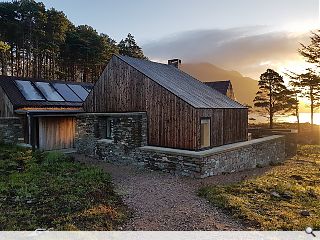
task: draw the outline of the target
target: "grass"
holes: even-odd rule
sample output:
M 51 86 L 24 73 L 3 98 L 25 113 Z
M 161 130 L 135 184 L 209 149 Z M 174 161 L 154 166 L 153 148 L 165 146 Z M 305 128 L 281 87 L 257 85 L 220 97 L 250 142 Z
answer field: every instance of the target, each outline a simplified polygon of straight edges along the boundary
M 38 228 L 57 230 L 115 230 L 126 218 L 125 209 L 120 199 L 115 193 L 112 185 L 110 176 L 98 168 L 86 166 L 75 162 L 70 158 L 58 152 L 45 153 L 37 152 L 33 153 L 32 151 L 14 146 L 5 146 L 1 145 L 0 150 L 0 230 L 34 230 Z
M 211 203 L 229 211 L 235 216 L 251 224 L 256 228 L 263 230 L 304 230 L 308 225 L 316 229 L 320 229 L 320 145 L 305 145 L 299 147 L 298 155 L 295 157 L 286 161 L 283 165 L 273 167 L 270 171 L 259 177 L 236 184 L 224 186 L 208 186 L 204 187 L 199 190 L 199 195 L 208 199 Z M 303 211 L 307 211 L 311 216 L 304 216 Z

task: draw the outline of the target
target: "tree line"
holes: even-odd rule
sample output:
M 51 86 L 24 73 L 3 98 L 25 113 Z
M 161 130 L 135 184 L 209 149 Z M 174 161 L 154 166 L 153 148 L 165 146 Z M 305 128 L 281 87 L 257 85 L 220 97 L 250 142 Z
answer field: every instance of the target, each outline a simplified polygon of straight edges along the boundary
M 99 34 L 93 27 L 86 25 L 74 26 L 64 13 L 53 8 L 47 10 L 43 3 L 38 3 L 33 0 L 18 0 L 20 1 L 4 2 L 0 2 L 0 74 L 22 77 L 42 78 L 51 80 L 56 79 L 71 81 L 93 82 L 97 80 L 101 73 L 113 54 L 120 54 L 140 58 L 146 58 L 132 35 L 129 33 L 126 38 L 122 40 L 118 43 L 106 34 Z
M 320 29 L 316 32 L 311 32 L 311 43 L 307 45 L 301 43 L 301 47 L 298 51 L 311 66 L 301 73 L 297 73 L 289 70 L 284 74 L 292 79 L 291 80 L 288 87 L 284 84 L 283 77 L 278 73 L 271 69 L 268 69 L 265 73 L 261 74 L 260 79 L 258 83 L 259 89 L 254 100 L 254 106 L 262 109 L 268 113 L 269 117 L 269 127 L 273 129 L 273 121 L 276 113 L 286 113 L 291 112 L 297 117 L 298 131 L 300 130 L 299 123 L 300 123 L 299 116 L 299 99 L 306 98 L 310 103 L 311 125 L 311 131 L 313 131 L 314 121 L 314 113 L 320 106 Z

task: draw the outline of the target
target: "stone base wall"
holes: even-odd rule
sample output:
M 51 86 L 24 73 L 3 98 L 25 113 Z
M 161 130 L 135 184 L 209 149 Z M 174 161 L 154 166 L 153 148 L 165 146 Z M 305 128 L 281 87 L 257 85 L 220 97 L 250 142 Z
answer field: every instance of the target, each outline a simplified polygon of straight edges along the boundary
M 23 141 L 23 131 L 21 122 L 19 118 L 15 117 L 12 117 L 8 118 L 0 118 L 0 143 L 9 144 L 16 144 Z
M 204 178 L 210 176 L 241 171 L 254 168 L 268 165 L 272 163 L 279 163 L 285 159 L 285 138 L 282 136 L 271 136 L 249 141 L 221 146 L 204 151 L 197 152 L 171 149 L 160 148 L 148 146 L 140 148 L 141 153 L 140 160 L 143 161 L 146 167 L 156 170 L 160 170 L 180 175 L 189 176 L 197 178 Z
M 256 138 L 254 139 L 275 135 L 281 135 L 285 136 L 285 146 L 286 156 L 289 157 L 295 156 L 297 152 L 297 144 L 298 134 L 294 131 L 296 130 L 286 129 L 276 129 L 256 128 L 250 128 L 249 127 L 248 132 L 252 134 L 252 138 Z
M 202 151 L 193 151 L 147 146 L 147 118 L 145 113 L 86 113 L 77 116 L 76 133 L 76 137 L 75 144 L 78 152 L 105 161 L 122 164 L 131 164 L 138 165 L 145 168 L 164 171 L 170 173 L 198 178 L 204 178 L 209 176 L 240 171 L 283 161 L 285 158 L 285 137 L 281 136 L 271 136 L 233 144 L 226 145 Z M 106 129 L 106 123 L 107 119 L 111 120 L 111 137 L 107 139 L 103 137 Z
M 76 121 L 76 134 L 75 145 L 78 152 L 107 161 L 117 163 L 138 163 L 137 156 L 139 151 L 138 148 L 147 145 L 147 119 L 145 113 L 88 113 L 84 114 L 78 115 Z M 107 119 L 111 119 L 111 138 L 109 139 L 104 138 Z

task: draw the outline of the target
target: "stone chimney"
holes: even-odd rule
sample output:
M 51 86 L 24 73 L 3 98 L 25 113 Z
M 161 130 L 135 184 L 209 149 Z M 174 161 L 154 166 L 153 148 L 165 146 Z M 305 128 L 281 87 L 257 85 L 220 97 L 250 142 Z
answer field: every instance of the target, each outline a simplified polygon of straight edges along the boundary
M 168 65 L 174 66 L 175 67 L 179 69 L 180 69 L 181 64 L 181 60 L 179 59 L 170 59 L 172 60 L 168 60 Z

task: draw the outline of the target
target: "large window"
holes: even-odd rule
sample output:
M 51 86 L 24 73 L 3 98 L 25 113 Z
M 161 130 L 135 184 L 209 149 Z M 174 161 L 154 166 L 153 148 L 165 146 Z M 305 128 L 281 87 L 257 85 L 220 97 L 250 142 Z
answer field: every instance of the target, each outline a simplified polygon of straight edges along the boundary
M 202 118 L 201 121 L 201 148 L 203 148 L 210 147 L 211 143 L 210 142 L 211 137 L 210 122 L 210 118 Z

